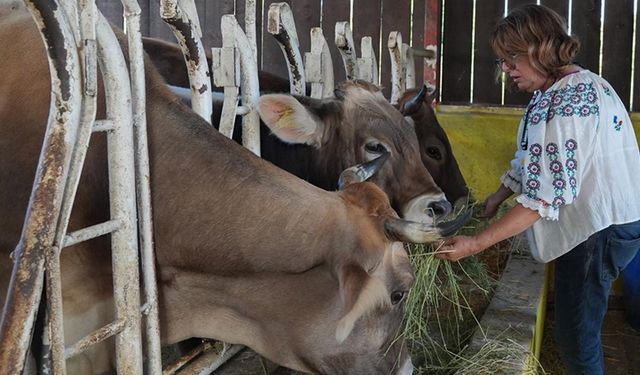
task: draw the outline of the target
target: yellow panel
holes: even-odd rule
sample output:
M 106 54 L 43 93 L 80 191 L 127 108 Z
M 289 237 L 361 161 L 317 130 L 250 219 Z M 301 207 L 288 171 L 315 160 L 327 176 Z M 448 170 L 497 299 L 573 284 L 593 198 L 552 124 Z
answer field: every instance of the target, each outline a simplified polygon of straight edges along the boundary
M 449 106 L 439 105 L 436 111 L 438 119 L 448 136 L 458 163 L 468 185 L 474 197 L 481 202 L 498 188 L 500 183 L 499 178 L 509 167 L 509 162 L 513 158 L 516 146 L 516 137 L 519 121 L 524 109 L 520 108 L 479 107 L 465 106 Z M 640 134 L 640 113 L 632 113 L 631 117 L 636 133 L 637 139 Z

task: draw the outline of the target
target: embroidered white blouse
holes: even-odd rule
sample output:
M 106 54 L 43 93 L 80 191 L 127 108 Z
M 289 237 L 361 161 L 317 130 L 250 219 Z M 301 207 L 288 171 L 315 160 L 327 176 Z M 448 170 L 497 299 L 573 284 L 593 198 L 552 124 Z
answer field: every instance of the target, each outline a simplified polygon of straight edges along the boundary
M 542 218 L 526 231 L 527 236 L 533 257 L 542 262 L 548 262 L 566 253 L 595 233 L 611 225 L 632 222 L 640 219 L 640 155 L 635 134 L 625 106 L 608 82 L 587 69 L 565 76 L 544 92 L 536 90 L 519 125 L 517 150 L 510 169 L 501 177 L 501 182 L 517 194 L 516 201 L 529 208 L 538 211 Z

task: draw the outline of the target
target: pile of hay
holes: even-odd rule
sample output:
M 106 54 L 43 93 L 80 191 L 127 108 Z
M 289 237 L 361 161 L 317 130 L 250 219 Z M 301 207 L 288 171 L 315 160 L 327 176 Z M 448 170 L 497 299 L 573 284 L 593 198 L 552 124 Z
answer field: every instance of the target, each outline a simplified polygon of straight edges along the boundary
M 507 373 L 509 368 L 522 368 L 522 364 L 516 363 L 528 349 L 513 345 L 506 334 L 503 340 L 491 340 L 478 351 L 471 353 L 467 347 L 470 338 L 479 327 L 480 318 L 489 303 L 498 280 L 510 253 L 516 250 L 512 241 L 505 240 L 477 255 L 455 262 L 444 261 L 432 256 L 437 249 L 432 245 L 413 245 L 410 249 L 410 257 L 416 273 L 416 283 L 412 289 L 406 304 L 404 336 L 413 360 L 416 374 L 484 374 Z M 479 232 L 491 222 L 475 220 L 469 226 L 462 229 L 460 234 L 470 235 Z M 496 217 L 500 217 L 510 207 L 506 205 Z M 544 371 L 536 364 L 532 369 Z

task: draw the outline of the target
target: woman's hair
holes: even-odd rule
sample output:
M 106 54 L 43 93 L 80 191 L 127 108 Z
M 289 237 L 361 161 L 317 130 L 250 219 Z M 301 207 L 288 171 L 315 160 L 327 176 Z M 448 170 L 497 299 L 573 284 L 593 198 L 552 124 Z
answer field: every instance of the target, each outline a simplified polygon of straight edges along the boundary
M 562 68 L 572 63 L 581 45 L 576 37 L 568 35 L 566 24 L 563 18 L 552 10 L 544 6 L 531 4 L 513 9 L 496 26 L 491 39 L 491 46 L 498 57 L 506 58 L 516 55 L 526 55 L 533 68 L 546 75 L 555 78 L 560 77 Z

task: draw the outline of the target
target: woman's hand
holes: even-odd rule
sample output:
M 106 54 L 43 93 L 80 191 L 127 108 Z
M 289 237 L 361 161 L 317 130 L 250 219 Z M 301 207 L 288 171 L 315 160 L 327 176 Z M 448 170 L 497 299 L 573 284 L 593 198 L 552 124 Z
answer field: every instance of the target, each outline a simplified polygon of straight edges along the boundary
M 475 236 L 454 236 L 446 239 L 436 252 L 435 256 L 441 259 L 452 261 L 457 261 L 461 259 L 472 255 L 484 250 L 484 249 Z
M 474 254 L 478 253 L 500 241 L 520 233 L 531 226 L 541 218 L 538 212 L 525 207 L 518 203 L 501 218 L 487 227 L 485 230 L 473 236 L 457 236 L 445 239 L 440 248 L 436 251 L 435 256 L 441 259 L 456 261 Z
M 513 194 L 513 191 L 506 187 L 505 185 L 501 184 L 498 190 L 492 194 L 487 197 L 484 202 L 484 208 L 482 212 L 478 216 L 479 218 L 486 219 L 492 218 L 496 214 L 499 207 L 502 202 L 503 202 Z
M 478 218 L 489 219 L 495 216 L 500 205 L 504 201 L 495 193 L 488 196 L 483 203 L 484 207 L 482 211 L 478 214 Z

